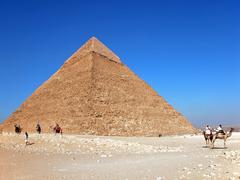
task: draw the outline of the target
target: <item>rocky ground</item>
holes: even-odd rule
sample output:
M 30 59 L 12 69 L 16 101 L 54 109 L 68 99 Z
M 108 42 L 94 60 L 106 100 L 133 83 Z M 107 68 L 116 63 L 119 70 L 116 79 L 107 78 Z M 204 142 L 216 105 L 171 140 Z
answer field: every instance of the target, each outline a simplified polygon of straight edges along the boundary
M 93 136 L 63 135 L 43 134 L 39 135 L 35 134 L 29 134 L 29 139 L 32 145 L 25 146 L 23 134 L 19 135 L 4 133 L 0 135 L 0 179 L 98 179 L 154 179 L 158 180 L 163 179 L 240 179 L 240 133 L 234 133 L 227 142 L 227 148 L 223 148 L 223 141 L 218 139 L 215 145 L 216 149 L 210 149 L 206 147 L 202 135 L 191 136 L 191 135 L 180 136 L 156 137 L 107 137 Z

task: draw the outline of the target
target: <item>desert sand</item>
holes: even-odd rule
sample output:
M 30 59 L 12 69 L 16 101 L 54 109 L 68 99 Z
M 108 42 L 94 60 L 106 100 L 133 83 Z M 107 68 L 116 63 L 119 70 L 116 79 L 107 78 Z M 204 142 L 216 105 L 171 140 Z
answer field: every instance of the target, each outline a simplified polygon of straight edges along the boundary
M 227 148 L 223 148 L 223 140 L 216 140 L 215 149 L 205 148 L 205 142 L 202 135 L 191 135 L 156 137 L 118 137 L 71 135 L 37 134 L 29 134 L 29 141 L 35 144 L 25 146 L 24 137 L 23 133 L 19 135 L 11 133 L 0 134 L 0 179 L 76 179 L 153 179 L 157 180 L 164 179 L 240 179 L 240 133 L 235 133 L 227 140 Z

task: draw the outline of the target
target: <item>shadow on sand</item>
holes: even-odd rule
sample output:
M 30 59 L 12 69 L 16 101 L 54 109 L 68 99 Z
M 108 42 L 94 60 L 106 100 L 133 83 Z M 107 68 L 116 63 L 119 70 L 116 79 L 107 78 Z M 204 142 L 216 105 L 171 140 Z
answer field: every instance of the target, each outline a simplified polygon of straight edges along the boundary
M 217 149 L 227 149 L 227 147 L 217 147 L 211 148 L 211 146 L 202 146 L 202 148 Z
M 227 149 L 227 147 L 213 147 L 215 148 L 211 148 L 214 149 Z
M 26 146 L 32 145 L 36 143 L 31 142 L 33 143 L 28 143 Z

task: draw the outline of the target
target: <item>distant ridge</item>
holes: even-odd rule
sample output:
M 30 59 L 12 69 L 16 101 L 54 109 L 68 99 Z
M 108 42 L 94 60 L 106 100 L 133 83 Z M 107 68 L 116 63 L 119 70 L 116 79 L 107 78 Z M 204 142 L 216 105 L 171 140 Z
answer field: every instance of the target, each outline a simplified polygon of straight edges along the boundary
M 234 132 L 240 132 L 240 124 L 236 124 L 234 125 L 226 125 L 223 127 L 227 129 L 234 128 Z

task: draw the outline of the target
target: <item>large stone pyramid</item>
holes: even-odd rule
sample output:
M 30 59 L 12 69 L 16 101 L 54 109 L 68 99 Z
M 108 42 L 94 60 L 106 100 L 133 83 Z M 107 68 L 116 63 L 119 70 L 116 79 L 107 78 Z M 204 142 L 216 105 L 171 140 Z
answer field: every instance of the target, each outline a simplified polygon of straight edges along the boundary
M 53 75 L 34 92 L 12 115 L 5 120 L 1 126 L 2 131 L 14 131 L 13 127 L 15 123 L 19 124 L 27 131 L 34 131 L 38 120 L 43 128 L 43 132 L 49 132 L 49 126 L 59 123 L 65 133 L 89 134 L 102 135 L 137 136 L 152 136 L 189 133 L 193 133 L 195 130 L 189 122 L 160 96 L 147 84 L 133 73 L 129 68 L 125 66 L 117 56 L 98 40 L 93 37 L 68 59 L 57 72 Z

